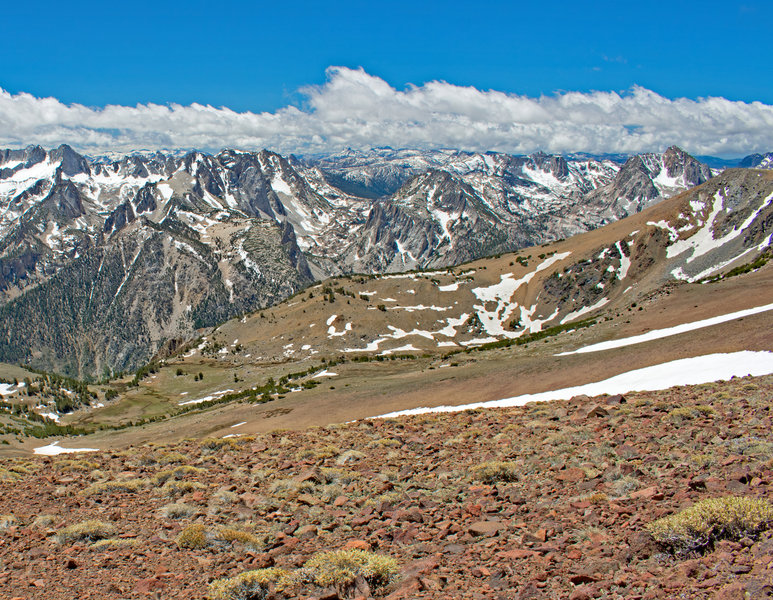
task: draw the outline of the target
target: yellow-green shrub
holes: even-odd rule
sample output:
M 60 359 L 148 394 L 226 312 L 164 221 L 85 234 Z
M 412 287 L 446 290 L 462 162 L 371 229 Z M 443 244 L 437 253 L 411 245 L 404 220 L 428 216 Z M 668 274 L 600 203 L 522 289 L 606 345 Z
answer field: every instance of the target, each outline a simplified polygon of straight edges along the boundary
M 197 475 L 205 473 L 205 469 L 195 467 L 187 465 L 181 465 L 176 467 L 158 472 L 153 476 L 152 480 L 155 485 L 161 485 L 172 479 L 176 480 L 180 480 L 189 475 Z
M 473 467 L 473 473 L 476 479 L 485 483 L 509 482 L 518 480 L 518 467 L 515 462 L 505 461 L 489 461 Z
M 89 541 L 93 542 L 102 539 L 109 538 L 115 535 L 116 529 L 115 525 L 98 520 L 89 520 L 69 526 L 62 529 L 56 534 L 56 538 L 59 543 L 67 543 L 79 541 Z
M 126 492 L 136 492 L 143 488 L 148 484 L 148 480 L 141 478 L 134 478 L 136 479 L 114 480 L 94 483 L 83 490 L 83 495 L 96 495 L 105 493 Z
M 209 584 L 208 595 L 209 600 L 260 600 L 265 599 L 271 589 L 280 589 L 289 584 L 290 573 L 283 569 L 273 567 L 269 568 L 247 571 L 233 577 L 216 580 Z
M 76 471 L 91 471 L 99 467 L 99 463 L 93 462 L 94 461 L 82 460 L 64 459 L 58 461 L 53 465 L 55 469 L 63 472 Z
M 207 528 L 201 524 L 195 523 L 188 526 L 182 530 L 175 540 L 179 548 L 197 549 L 206 547 L 208 545 L 207 532 Z
M 715 542 L 724 539 L 738 540 L 743 537 L 753 537 L 773 526 L 773 505 L 762 499 L 743 497 L 709 498 L 675 514 L 659 519 L 648 525 L 647 529 L 656 541 L 675 553 L 686 553 L 703 550 L 712 547 Z
M 97 541 L 89 546 L 90 549 L 98 551 L 108 551 L 120 548 L 124 548 L 136 546 L 139 542 L 135 539 L 129 538 L 124 539 L 120 538 L 108 538 Z
M 358 549 L 323 552 L 316 554 L 304 565 L 304 569 L 315 584 L 324 587 L 333 586 L 340 590 L 345 590 L 354 584 L 355 580 L 360 576 L 374 587 L 386 585 L 395 577 L 399 570 L 398 563 L 393 558 Z

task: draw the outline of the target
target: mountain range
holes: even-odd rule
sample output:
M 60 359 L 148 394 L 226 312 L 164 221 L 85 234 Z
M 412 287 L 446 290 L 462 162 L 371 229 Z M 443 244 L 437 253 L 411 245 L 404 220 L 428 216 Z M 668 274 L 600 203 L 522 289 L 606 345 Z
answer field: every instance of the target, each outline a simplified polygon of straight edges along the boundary
M 49 151 L 38 146 L 0 152 L 0 341 L 0 359 L 83 377 L 105 375 L 138 367 L 154 355 L 172 352 L 201 329 L 270 305 L 328 277 L 351 273 L 377 274 L 447 267 L 482 257 L 567 238 L 616 221 L 711 179 L 717 172 L 674 146 L 663 153 L 629 157 L 623 164 L 610 159 L 548 155 L 513 156 L 504 154 L 380 149 L 318 157 L 284 157 L 266 150 L 254 153 L 228 150 L 212 155 L 194 151 L 183 155 L 147 153 L 116 157 L 84 157 L 65 145 Z M 770 157 L 747 158 L 761 168 L 770 167 Z M 701 273 L 684 264 L 684 277 L 695 278 Z

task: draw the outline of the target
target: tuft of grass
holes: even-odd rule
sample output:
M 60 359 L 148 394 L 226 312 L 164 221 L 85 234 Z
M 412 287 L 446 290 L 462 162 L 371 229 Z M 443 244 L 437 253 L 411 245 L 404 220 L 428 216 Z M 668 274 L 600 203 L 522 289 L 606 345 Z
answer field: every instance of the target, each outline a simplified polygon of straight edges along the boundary
M 153 476 L 152 481 L 154 485 L 158 486 L 164 484 L 170 480 L 181 480 L 188 475 L 197 475 L 205 473 L 207 470 L 200 468 L 187 465 L 181 465 L 176 467 L 158 472 Z
M 180 481 L 172 479 L 166 482 L 158 491 L 163 495 L 169 497 L 185 494 L 194 491 L 204 489 L 207 487 L 203 484 L 195 481 Z
M 99 464 L 95 462 L 86 460 L 79 460 L 65 459 L 57 461 L 53 466 L 56 469 L 63 472 L 82 471 L 91 471 L 98 468 Z
M 89 548 L 96 551 L 108 551 L 120 548 L 127 548 L 136 546 L 139 542 L 135 539 L 127 538 L 128 539 L 116 538 L 107 538 L 98 541 L 90 545 Z
M 88 520 L 61 529 L 56 535 L 56 540 L 61 544 L 82 541 L 94 542 L 114 536 L 117 530 L 115 526 L 109 523 L 98 520 Z
M 7 514 L 3 515 L 0 515 L 0 531 L 3 531 L 17 524 L 17 520 L 15 516 L 11 514 Z
M 196 513 L 196 507 L 183 503 L 172 503 L 161 507 L 159 511 L 162 517 L 169 519 L 176 519 L 189 517 Z
M 472 469 L 475 478 L 480 481 L 486 483 L 509 482 L 518 481 L 518 467 L 515 462 L 507 461 L 489 461 L 477 465 Z
M 92 484 L 83 490 L 83 494 L 87 496 L 96 495 L 107 493 L 126 492 L 136 492 L 144 488 L 147 484 L 148 480 L 141 478 L 105 481 Z
M 269 568 L 247 571 L 233 577 L 214 580 L 209 585 L 207 597 L 211 600 L 264 600 L 273 588 L 279 590 L 290 583 L 291 575 L 289 571 L 274 567 Z
M 220 527 L 210 534 L 215 541 L 220 541 L 228 543 L 238 543 L 242 544 L 248 549 L 258 551 L 262 550 L 264 545 L 263 540 L 251 533 L 228 527 Z
M 52 526 L 58 519 L 55 515 L 47 514 L 41 514 L 36 516 L 31 525 L 32 527 L 41 528 L 47 528 Z
M 694 552 L 701 552 L 712 547 L 718 541 L 725 539 L 736 541 L 744 537 L 754 537 L 773 526 L 773 505 L 762 499 L 732 496 L 728 497 L 706 499 L 678 513 L 657 520 L 647 526 L 647 530 L 657 542 L 675 554 L 686 554 Z
M 177 451 L 171 451 L 163 454 L 159 457 L 158 462 L 159 464 L 164 465 L 183 463 L 189 460 L 187 456 Z
M 203 524 L 193 523 L 182 530 L 175 540 L 179 548 L 198 549 L 208 546 L 207 529 Z
M 350 588 L 358 577 L 362 577 L 372 587 L 378 587 L 388 585 L 396 576 L 399 571 L 398 561 L 390 557 L 358 549 L 320 552 L 312 556 L 304 566 L 304 570 L 315 584 L 324 587 L 334 586 L 337 590 L 344 592 Z

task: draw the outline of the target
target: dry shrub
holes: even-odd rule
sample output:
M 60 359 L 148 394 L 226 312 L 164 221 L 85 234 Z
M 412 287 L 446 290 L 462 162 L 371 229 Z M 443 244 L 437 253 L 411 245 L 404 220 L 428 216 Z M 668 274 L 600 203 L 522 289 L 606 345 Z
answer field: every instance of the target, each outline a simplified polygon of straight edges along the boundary
M 515 462 L 505 461 L 489 461 L 473 467 L 473 473 L 475 478 L 480 481 L 486 483 L 509 482 L 518 481 L 518 467 Z
M 144 488 L 148 484 L 148 480 L 141 478 L 134 478 L 136 479 L 116 480 L 98 482 L 91 485 L 84 489 L 82 493 L 88 496 L 108 493 L 129 492 L 136 492 Z
M 649 532 L 657 542 L 676 554 L 683 554 L 703 551 L 712 547 L 717 541 L 725 539 L 738 540 L 744 537 L 754 537 L 773 526 L 773 505 L 762 499 L 743 497 L 723 497 L 703 500 L 680 512 L 657 520 L 647 526 Z
M 399 572 L 399 567 L 397 561 L 390 557 L 357 549 L 322 552 L 313 555 L 304 566 L 304 570 L 310 579 L 316 584 L 322 587 L 335 587 L 338 591 L 346 592 L 354 583 L 357 578 L 361 577 L 372 587 L 380 587 L 389 584 Z
M 290 583 L 290 573 L 283 569 L 272 567 L 265 569 L 251 570 L 229 578 L 218 579 L 210 583 L 207 597 L 211 600 L 262 600 L 266 598 L 272 589 L 280 589 Z
M 189 517 L 196 513 L 197 509 L 196 507 L 183 503 L 172 503 L 161 507 L 159 511 L 162 517 L 169 519 L 176 519 Z
M 60 544 L 77 542 L 78 541 L 86 541 L 93 542 L 114 536 L 116 532 L 116 527 L 109 523 L 98 520 L 88 520 L 61 529 L 56 535 L 56 539 Z

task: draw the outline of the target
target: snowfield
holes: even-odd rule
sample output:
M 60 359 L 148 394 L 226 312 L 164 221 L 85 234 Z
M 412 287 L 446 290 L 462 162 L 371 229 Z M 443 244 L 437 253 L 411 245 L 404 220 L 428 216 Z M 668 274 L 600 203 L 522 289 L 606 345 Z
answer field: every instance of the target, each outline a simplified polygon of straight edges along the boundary
M 634 391 L 654 391 L 680 385 L 694 385 L 750 375 L 759 376 L 773 373 L 773 352 L 763 351 L 741 351 L 732 353 L 706 355 L 672 361 L 622 373 L 608 379 L 578 386 L 484 402 L 455 406 L 423 407 L 384 414 L 372 418 L 388 418 L 406 415 L 460 411 L 479 408 L 497 408 L 521 406 L 531 402 L 541 402 L 553 400 L 568 399 L 579 395 L 622 394 Z
M 718 316 L 662 329 L 654 330 L 635 336 L 593 344 L 576 350 L 559 353 L 555 356 L 595 352 L 627 346 L 663 338 L 731 321 L 748 316 L 768 311 L 773 310 L 773 304 L 769 304 Z

